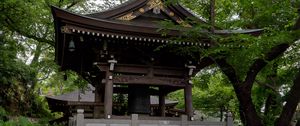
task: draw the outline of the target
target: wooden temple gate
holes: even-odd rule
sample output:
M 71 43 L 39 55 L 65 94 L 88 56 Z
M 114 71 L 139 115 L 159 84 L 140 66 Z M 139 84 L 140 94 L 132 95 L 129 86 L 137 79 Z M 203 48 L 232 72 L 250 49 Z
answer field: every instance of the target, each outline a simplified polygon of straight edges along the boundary
M 176 24 L 180 24 L 187 28 L 193 27 L 193 24 L 185 23 L 185 18 L 194 18 L 197 22 L 206 23 L 196 17 L 179 4 L 164 5 L 162 0 L 135 0 L 107 11 L 86 15 L 79 15 L 54 7 L 52 9 L 55 24 L 56 48 L 56 62 L 60 65 L 62 70 L 71 70 L 75 71 L 87 80 L 96 88 L 95 95 L 95 104 L 102 104 L 105 106 L 94 106 L 94 118 L 103 118 L 108 119 L 112 118 L 113 112 L 113 99 L 114 93 L 118 94 L 123 93 L 128 94 L 128 114 L 135 114 L 150 115 L 150 95 L 154 95 L 159 96 L 159 102 L 160 116 L 164 118 L 166 109 L 165 104 L 165 97 L 171 92 L 182 89 L 184 90 L 185 108 L 185 113 L 187 116 L 187 120 L 193 120 L 192 91 L 191 77 L 195 75 L 200 69 L 212 64 L 213 60 L 203 58 L 200 62 L 201 57 L 199 54 L 187 55 L 181 55 L 176 52 L 176 47 L 200 46 L 203 48 L 209 48 L 211 44 L 207 37 L 198 42 L 170 41 L 168 38 L 182 36 L 180 31 L 170 29 L 168 33 L 163 35 L 157 31 L 162 27 L 156 23 L 159 21 L 170 20 Z M 229 35 L 238 31 L 215 30 L 215 34 Z M 242 31 L 241 33 L 257 34 L 261 30 L 251 30 L 249 31 Z

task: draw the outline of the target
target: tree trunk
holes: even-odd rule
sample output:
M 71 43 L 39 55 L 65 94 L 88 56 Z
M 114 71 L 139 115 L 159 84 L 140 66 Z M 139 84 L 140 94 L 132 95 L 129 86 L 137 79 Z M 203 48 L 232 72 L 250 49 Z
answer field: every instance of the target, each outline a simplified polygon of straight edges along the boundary
M 220 122 L 223 122 L 223 111 L 224 111 L 223 107 L 224 106 L 220 107 Z
M 282 97 L 277 95 L 281 95 L 277 93 L 280 91 L 276 92 L 275 91 L 277 91 L 278 90 L 273 91 L 275 90 L 272 90 L 272 92 L 268 92 L 267 95 L 267 97 L 265 101 L 265 107 L 264 116 L 267 116 L 271 114 L 278 114 L 273 112 L 276 111 L 280 105 L 282 103 L 280 103 L 275 100 L 279 97 Z M 270 84 L 274 87 L 275 87 L 275 84 Z M 277 89 L 277 88 L 278 87 L 274 88 L 275 89 Z
M 243 110 L 242 105 L 239 104 L 238 108 L 239 106 L 239 111 L 240 119 L 242 123 L 242 124 L 246 124 L 245 118 L 244 114 L 245 115 L 243 112 Z
M 262 120 L 258 115 L 256 111 L 255 107 L 252 101 L 251 93 L 251 89 L 246 88 L 243 86 L 234 86 L 235 92 L 238 99 L 239 100 L 240 108 L 242 111 L 240 112 L 241 118 L 242 119 L 244 119 L 243 124 L 246 126 L 263 126 Z M 246 84 L 242 84 L 240 85 L 244 85 Z
M 215 31 L 215 0 L 210 0 L 210 18 L 211 28 L 211 32 L 214 33 Z
M 298 104 L 300 100 L 300 70 L 297 75 L 293 85 L 290 90 L 286 100 L 286 103 L 279 118 L 277 120 L 275 125 L 278 126 L 286 126 L 290 125 L 291 122 L 294 114 L 296 110 Z
M 267 116 L 270 111 L 273 99 L 271 94 L 268 94 L 267 98 L 265 102 L 265 108 L 264 115 Z
M 43 43 L 39 42 L 36 44 L 36 48 L 35 49 L 33 58 L 30 64 L 31 67 L 33 67 L 39 63 L 39 61 L 40 55 L 41 57 Z M 34 90 L 37 83 L 37 79 L 36 79 L 32 80 L 31 86 L 29 90 L 31 91 Z M 38 70 L 36 70 L 35 74 L 36 78 L 37 78 Z
M 215 61 L 221 69 L 223 72 L 228 78 L 232 84 L 234 88 L 236 96 L 237 96 L 239 103 L 240 117 L 242 121 L 242 123 L 246 126 L 263 126 L 263 124 L 262 120 L 258 115 L 256 111 L 255 107 L 252 101 L 251 92 L 255 78 L 257 74 L 266 64 L 264 60 L 256 60 L 248 72 L 245 81 L 241 81 L 236 74 L 236 72 L 234 68 L 229 64 L 227 62 L 225 59 L 216 59 Z
M 31 66 L 36 64 L 40 61 L 39 60 L 42 50 L 43 43 L 39 42 L 38 43 L 37 45 L 36 43 L 36 47 L 34 52 L 34 56 L 30 64 Z

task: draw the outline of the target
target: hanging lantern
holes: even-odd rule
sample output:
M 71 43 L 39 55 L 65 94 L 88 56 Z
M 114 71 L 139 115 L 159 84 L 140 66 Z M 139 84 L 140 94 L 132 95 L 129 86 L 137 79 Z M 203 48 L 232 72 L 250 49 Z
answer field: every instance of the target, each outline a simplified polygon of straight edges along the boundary
M 68 50 L 71 52 L 75 51 L 75 44 L 73 40 L 73 38 L 72 38 L 69 43 Z
M 83 42 L 84 42 L 84 39 L 81 35 L 80 37 L 80 41 Z

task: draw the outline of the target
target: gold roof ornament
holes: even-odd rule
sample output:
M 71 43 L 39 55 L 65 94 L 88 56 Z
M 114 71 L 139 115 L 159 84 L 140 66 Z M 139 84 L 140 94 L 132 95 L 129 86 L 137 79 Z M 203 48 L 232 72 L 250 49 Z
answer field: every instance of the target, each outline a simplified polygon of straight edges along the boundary
M 172 12 L 169 13 L 170 16 L 174 16 L 175 14 Z
M 61 32 L 64 33 L 71 33 L 71 32 L 66 26 L 62 26 L 64 27 L 61 27 Z
M 158 14 L 160 14 L 160 11 L 163 10 L 164 10 L 164 5 L 162 1 L 160 0 L 149 0 L 147 4 L 148 7 L 146 9 L 142 8 L 141 7 L 138 11 L 141 13 L 143 13 L 146 11 L 144 10 L 149 10 L 153 9 L 153 13 Z M 129 21 L 137 17 L 138 16 L 133 13 L 135 12 L 131 12 L 118 18 L 116 19 L 121 20 Z
M 132 12 L 131 12 L 127 14 L 118 18 L 119 20 L 123 20 L 128 21 L 133 19 L 137 16 L 132 14 L 134 13 Z
M 140 7 L 139 12 L 144 13 L 145 12 L 144 8 L 141 8 Z
M 163 10 L 164 8 L 163 2 L 160 0 L 151 0 L 146 4 L 149 6 L 149 10 L 153 9 L 153 13 L 156 14 L 160 14 L 160 10 Z
M 118 20 L 129 21 L 135 18 L 141 14 L 146 12 L 147 11 L 152 9 L 154 14 L 160 14 L 162 10 L 163 11 L 169 15 L 170 17 L 177 18 L 176 21 L 178 23 L 185 27 L 193 27 L 188 23 L 183 21 L 180 17 L 176 16 L 174 12 L 169 10 L 164 7 L 164 2 L 163 4 L 162 0 L 150 0 L 145 4 L 148 6 L 140 8 L 138 10 L 130 12 L 122 16 L 117 18 Z
M 190 24 L 181 19 L 177 19 L 176 22 L 185 27 L 192 27 Z
M 158 8 L 162 9 L 163 7 L 163 2 L 160 0 L 148 0 L 150 1 L 146 4 L 149 6 L 149 9 Z

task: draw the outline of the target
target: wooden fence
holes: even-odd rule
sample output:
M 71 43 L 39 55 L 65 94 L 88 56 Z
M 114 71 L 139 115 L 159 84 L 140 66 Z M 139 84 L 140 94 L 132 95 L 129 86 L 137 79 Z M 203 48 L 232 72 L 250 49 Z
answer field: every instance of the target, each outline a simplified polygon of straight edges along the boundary
M 182 117 L 172 118 L 152 117 L 145 117 L 140 116 L 140 118 L 138 114 L 132 114 L 127 120 L 126 118 L 120 119 L 115 118 L 107 119 L 85 119 L 84 116 L 84 110 L 80 109 L 81 110 L 77 110 L 77 114 L 70 118 L 69 122 L 69 126 L 233 126 L 233 122 L 232 115 L 229 113 L 226 118 L 226 122 L 216 122 L 196 121 L 189 121 L 186 115 L 180 116 Z

